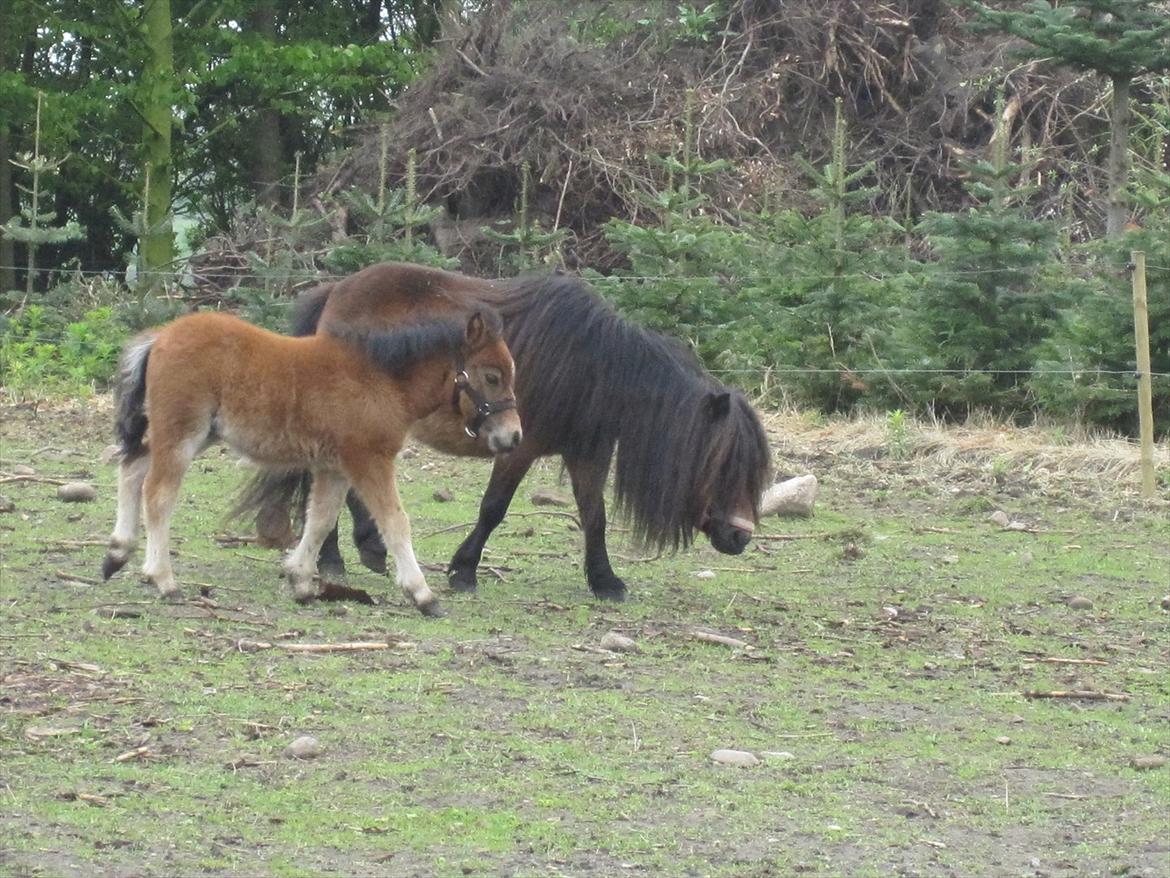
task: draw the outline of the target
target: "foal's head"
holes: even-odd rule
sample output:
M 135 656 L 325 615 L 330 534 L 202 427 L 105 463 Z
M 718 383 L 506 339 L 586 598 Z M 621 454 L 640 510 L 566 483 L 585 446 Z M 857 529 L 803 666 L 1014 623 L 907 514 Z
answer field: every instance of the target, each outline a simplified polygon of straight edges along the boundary
M 456 358 L 453 401 L 463 417 L 464 429 L 471 438 L 481 438 L 494 455 L 510 451 L 520 444 L 522 436 L 521 423 L 516 407 L 514 387 L 515 367 L 511 354 L 502 336 L 502 324 L 498 314 L 491 310 L 476 310 L 468 319 L 463 341 Z

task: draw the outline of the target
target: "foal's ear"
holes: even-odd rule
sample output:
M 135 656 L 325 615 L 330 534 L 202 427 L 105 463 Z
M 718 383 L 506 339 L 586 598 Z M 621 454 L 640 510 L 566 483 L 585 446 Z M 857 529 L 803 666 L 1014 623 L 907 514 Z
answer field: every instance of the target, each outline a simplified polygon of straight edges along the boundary
M 465 334 L 465 343 L 469 349 L 474 349 L 480 346 L 484 341 L 487 335 L 487 331 L 483 316 L 480 311 L 474 311 L 470 317 L 467 324 Z
M 731 396 L 729 392 L 713 392 L 707 395 L 706 404 L 712 420 L 719 420 L 727 416 L 730 411 L 730 404 Z

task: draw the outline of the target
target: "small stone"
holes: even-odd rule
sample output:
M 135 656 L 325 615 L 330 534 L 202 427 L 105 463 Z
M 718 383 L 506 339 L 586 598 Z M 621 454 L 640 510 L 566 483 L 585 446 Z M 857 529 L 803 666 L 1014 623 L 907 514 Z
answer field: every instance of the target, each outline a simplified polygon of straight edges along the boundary
M 82 482 L 73 482 L 59 486 L 57 493 L 58 499 L 64 502 L 81 503 L 93 502 L 96 498 L 96 490 L 92 485 Z
M 714 571 L 705 569 L 705 570 L 696 571 L 694 574 L 695 578 L 702 579 L 713 579 L 716 575 Z
M 12 467 L 12 474 L 19 476 L 31 476 L 35 474 L 35 470 L 30 466 L 22 464 L 18 464 Z
M 99 456 L 99 462 L 105 465 L 117 462 L 121 453 L 121 447 L 116 444 L 109 444 L 103 449 Z
M 730 749 L 717 749 L 710 754 L 710 758 L 717 763 L 742 767 L 751 767 L 759 764 L 759 760 L 752 752 Z
M 418 457 L 418 449 L 412 446 L 408 446 L 399 453 L 398 457 L 403 460 L 408 460 Z
M 0 513 L 7 513 L 15 511 L 15 503 L 8 497 L 4 495 L 0 495 Z
M 299 737 L 289 744 L 285 751 L 286 755 L 298 759 L 312 759 L 321 755 L 322 751 L 321 745 L 315 737 L 306 735 Z
M 1017 520 L 1012 520 L 1007 524 L 1006 529 L 1013 531 L 1027 531 L 1029 526 L 1025 523 Z
M 600 645 L 602 649 L 615 652 L 632 653 L 640 652 L 640 648 L 636 642 L 630 638 L 612 631 L 609 631 L 601 638 Z
M 1009 736 L 1000 736 L 995 739 L 995 741 L 997 744 L 1005 746 L 1010 745 L 1012 740 Z
M 1072 609 L 1079 610 L 1088 610 L 1093 608 L 1093 602 L 1086 597 L 1077 595 L 1068 599 L 1067 606 Z
M 546 506 L 553 507 L 565 507 L 569 506 L 569 501 L 564 497 L 556 492 L 544 490 L 538 490 L 533 493 L 530 498 L 532 505 L 540 507 Z
M 1137 770 L 1150 770 L 1160 768 L 1167 764 L 1167 757 L 1159 755 L 1150 755 L 1134 757 L 1130 763 L 1133 768 Z
M 1005 528 L 1010 524 L 1010 518 L 1003 510 L 996 510 L 990 514 L 989 519 L 992 523 L 1000 527 Z
M 442 488 L 434 491 L 431 497 L 437 502 L 444 503 L 454 501 L 454 495 L 452 491 L 446 488 Z

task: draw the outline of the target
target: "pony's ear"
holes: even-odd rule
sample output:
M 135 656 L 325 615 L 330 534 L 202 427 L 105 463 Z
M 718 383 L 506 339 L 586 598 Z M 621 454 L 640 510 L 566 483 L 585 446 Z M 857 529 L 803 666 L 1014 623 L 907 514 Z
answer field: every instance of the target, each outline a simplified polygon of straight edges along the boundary
M 717 421 L 729 415 L 731 398 L 729 391 L 717 393 L 713 392 L 707 395 L 706 403 L 712 420 Z
M 474 311 L 470 317 L 467 324 L 465 334 L 465 343 L 469 349 L 474 349 L 480 346 L 484 341 L 487 335 L 487 331 L 483 316 L 479 311 Z

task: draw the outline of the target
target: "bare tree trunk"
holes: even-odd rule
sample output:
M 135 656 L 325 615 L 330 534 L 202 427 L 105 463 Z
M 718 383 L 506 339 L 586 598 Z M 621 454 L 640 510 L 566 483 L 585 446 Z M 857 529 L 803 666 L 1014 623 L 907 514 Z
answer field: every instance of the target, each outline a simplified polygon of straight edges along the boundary
M 13 184 L 10 160 L 10 141 L 7 121 L 0 121 L 0 225 L 4 224 L 16 214 L 13 193 Z M 14 241 L 6 235 L 0 234 L 0 295 L 16 288 L 15 255 Z
M 1131 77 L 1112 77 L 1112 101 L 1110 119 L 1110 147 L 1108 159 L 1107 182 L 1108 189 L 1106 215 L 1106 236 L 1112 238 L 1120 237 L 1129 214 L 1125 199 L 1125 191 L 1128 180 L 1129 162 L 1129 101 Z
M 172 193 L 172 166 L 171 147 L 173 120 L 172 92 L 176 89 L 173 59 L 172 21 L 170 0 L 147 0 L 142 18 L 147 57 L 143 72 L 142 95 L 143 141 L 148 185 L 144 208 L 145 233 L 140 242 L 141 260 L 146 281 L 149 285 L 157 281 L 158 273 L 169 269 L 174 258 L 173 228 L 170 220 Z
M 264 97 L 260 98 L 262 104 L 256 107 L 251 126 L 253 151 L 250 164 L 253 185 L 258 203 L 269 208 L 277 207 L 281 201 L 279 186 L 283 171 L 284 153 L 280 113 L 272 107 L 263 105 Z M 274 44 L 277 38 L 276 17 L 276 4 L 271 0 L 257 0 L 249 17 L 250 30 Z

